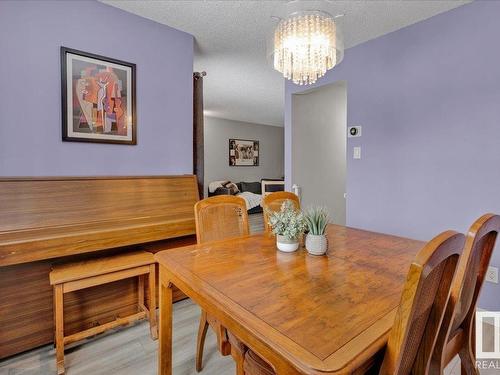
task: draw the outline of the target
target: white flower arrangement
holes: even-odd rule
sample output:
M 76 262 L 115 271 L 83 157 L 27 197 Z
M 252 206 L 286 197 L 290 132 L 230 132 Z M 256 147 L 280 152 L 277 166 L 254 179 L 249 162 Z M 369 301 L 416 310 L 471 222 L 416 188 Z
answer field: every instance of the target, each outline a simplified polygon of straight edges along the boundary
M 290 241 L 297 241 L 301 234 L 303 234 L 307 227 L 306 219 L 301 211 L 296 209 L 294 203 L 290 200 L 285 200 L 282 205 L 279 211 L 268 211 L 269 218 L 268 223 L 271 227 L 274 234 L 283 236 Z

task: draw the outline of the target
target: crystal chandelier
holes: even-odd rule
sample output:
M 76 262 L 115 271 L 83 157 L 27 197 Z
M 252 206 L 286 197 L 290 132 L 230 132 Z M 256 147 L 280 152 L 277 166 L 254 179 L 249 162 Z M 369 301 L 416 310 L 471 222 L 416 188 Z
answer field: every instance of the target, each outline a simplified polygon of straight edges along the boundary
M 343 51 L 339 42 L 338 27 L 333 17 L 327 13 L 320 11 L 303 11 L 294 13 L 287 18 L 280 21 L 274 33 L 274 68 L 282 73 L 284 77 L 299 85 L 310 84 L 314 83 L 330 69 L 341 62 Z

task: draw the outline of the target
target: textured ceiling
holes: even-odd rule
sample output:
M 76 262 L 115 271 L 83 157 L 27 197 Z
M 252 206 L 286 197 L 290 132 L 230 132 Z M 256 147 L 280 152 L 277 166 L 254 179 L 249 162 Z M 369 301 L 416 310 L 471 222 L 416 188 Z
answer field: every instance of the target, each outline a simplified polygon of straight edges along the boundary
M 345 49 L 462 5 L 470 1 L 411 0 L 403 1 L 320 1 L 171 1 L 145 0 L 139 1 L 101 0 L 105 3 L 192 34 L 195 38 L 195 55 L 194 70 L 207 72 L 204 82 L 204 95 L 206 115 L 243 121 L 283 126 L 284 82 L 279 73 L 273 70 L 266 51 L 276 22 L 271 16 L 282 16 L 295 7 L 304 7 L 324 10 L 334 15 L 343 14 Z

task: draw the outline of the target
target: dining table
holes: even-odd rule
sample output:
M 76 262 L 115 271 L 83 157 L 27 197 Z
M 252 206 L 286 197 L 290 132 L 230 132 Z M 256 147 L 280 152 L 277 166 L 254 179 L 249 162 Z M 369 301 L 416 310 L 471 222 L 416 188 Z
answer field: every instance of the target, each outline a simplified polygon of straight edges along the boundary
M 162 251 L 155 255 L 159 268 L 159 322 L 158 375 L 172 375 L 172 287 L 177 287 L 204 310 L 213 316 L 232 334 L 269 364 L 277 375 L 357 374 L 365 372 L 382 356 L 399 304 L 407 273 L 414 258 L 425 243 L 411 239 L 337 225 L 329 224 L 327 228 L 328 252 L 323 256 L 309 255 L 304 247 L 293 253 L 284 253 L 276 250 L 276 239 L 272 234 L 264 233 Z

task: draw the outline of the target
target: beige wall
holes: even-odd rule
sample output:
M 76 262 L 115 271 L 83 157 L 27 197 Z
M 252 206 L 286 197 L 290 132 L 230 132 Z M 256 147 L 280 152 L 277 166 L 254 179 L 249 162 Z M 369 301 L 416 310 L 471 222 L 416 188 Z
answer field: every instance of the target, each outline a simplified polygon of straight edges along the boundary
M 346 204 L 344 194 L 346 190 L 346 140 L 347 106 L 346 81 L 340 81 L 300 94 L 294 94 L 292 98 L 292 152 L 293 178 L 292 183 L 301 186 L 301 201 L 303 208 L 312 205 L 326 206 L 330 213 L 332 221 L 338 224 L 345 225 L 346 221 Z

